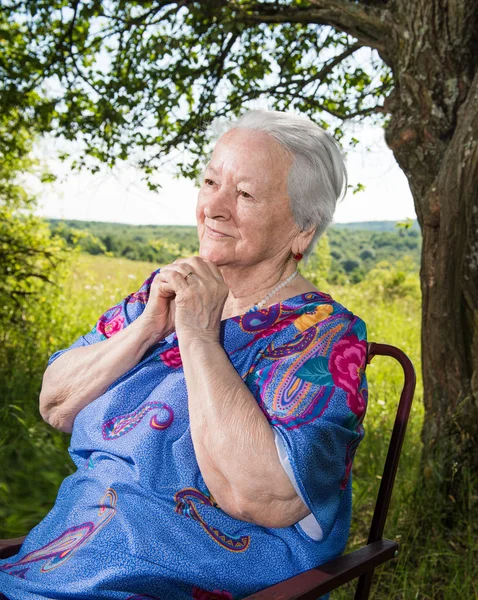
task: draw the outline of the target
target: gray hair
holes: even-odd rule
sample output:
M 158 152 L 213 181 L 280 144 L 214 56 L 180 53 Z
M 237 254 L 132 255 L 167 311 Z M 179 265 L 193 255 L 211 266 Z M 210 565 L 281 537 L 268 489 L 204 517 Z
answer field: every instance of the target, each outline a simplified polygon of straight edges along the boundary
M 337 141 L 307 117 L 285 112 L 261 110 L 250 110 L 233 122 L 216 122 L 211 126 L 216 138 L 232 129 L 238 128 L 262 131 L 269 134 L 291 153 L 293 161 L 288 178 L 288 190 L 291 201 L 291 209 L 295 222 L 302 231 L 317 226 L 314 235 L 309 245 L 304 252 L 304 259 L 306 263 L 317 243 L 332 221 L 337 202 L 345 194 L 347 187 L 347 173 L 342 149 Z

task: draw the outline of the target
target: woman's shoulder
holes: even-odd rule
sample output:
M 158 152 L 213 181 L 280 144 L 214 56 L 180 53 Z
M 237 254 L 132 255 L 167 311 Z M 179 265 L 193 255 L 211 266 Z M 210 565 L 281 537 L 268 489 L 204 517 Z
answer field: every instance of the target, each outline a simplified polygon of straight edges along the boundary
M 339 315 L 349 319 L 354 318 L 362 320 L 360 316 L 345 306 L 341 301 L 331 294 L 314 287 L 309 287 L 309 289 L 290 298 L 281 302 L 282 307 L 300 314 L 314 314 L 319 317 L 328 316 L 333 316 L 338 317 Z M 314 322 L 319 322 L 324 319 L 320 318 Z
M 319 330 L 323 335 L 330 331 L 338 333 L 338 337 L 354 335 L 360 340 L 365 340 L 367 336 L 366 325 L 362 318 L 328 293 L 319 290 L 315 288 L 297 296 L 289 301 L 283 302 L 283 309 L 293 311 L 293 315 L 291 320 L 293 325 L 292 330 L 298 335 L 312 335 L 313 330 Z

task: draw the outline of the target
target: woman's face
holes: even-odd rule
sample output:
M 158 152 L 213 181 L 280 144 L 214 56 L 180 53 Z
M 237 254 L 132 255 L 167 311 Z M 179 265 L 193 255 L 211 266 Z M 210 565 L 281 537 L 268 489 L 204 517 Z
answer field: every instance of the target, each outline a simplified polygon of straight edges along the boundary
M 300 231 L 290 212 L 287 179 L 292 160 L 289 154 L 279 143 L 266 133 L 247 129 L 233 129 L 221 137 L 216 144 L 211 160 L 206 169 L 198 197 L 196 213 L 201 257 L 210 260 L 219 266 L 227 265 L 250 266 L 266 260 L 286 260 L 292 249 L 292 241 Z

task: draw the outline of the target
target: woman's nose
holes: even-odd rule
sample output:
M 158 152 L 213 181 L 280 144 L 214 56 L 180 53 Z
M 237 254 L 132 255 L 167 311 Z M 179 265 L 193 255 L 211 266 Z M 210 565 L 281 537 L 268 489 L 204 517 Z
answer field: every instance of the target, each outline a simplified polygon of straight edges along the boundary
M 231 203 L 234 198 L 232 191 L 225 186 L 222 186 L 215 189 L 213 192 L 206 195 L 204 208 L 205 216 L 210 219 L 219 218 L 229 219 L 231 215 Z

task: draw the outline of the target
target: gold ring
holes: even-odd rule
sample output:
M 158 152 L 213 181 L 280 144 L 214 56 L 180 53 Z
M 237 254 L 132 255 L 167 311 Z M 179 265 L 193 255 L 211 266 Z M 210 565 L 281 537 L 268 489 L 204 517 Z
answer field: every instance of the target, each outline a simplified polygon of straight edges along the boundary
M 189 279 L 187 278 L 189 277 L 194 274 L 195 274 L 194 272 L 190 272 L 185 276 L 185 280 Z

